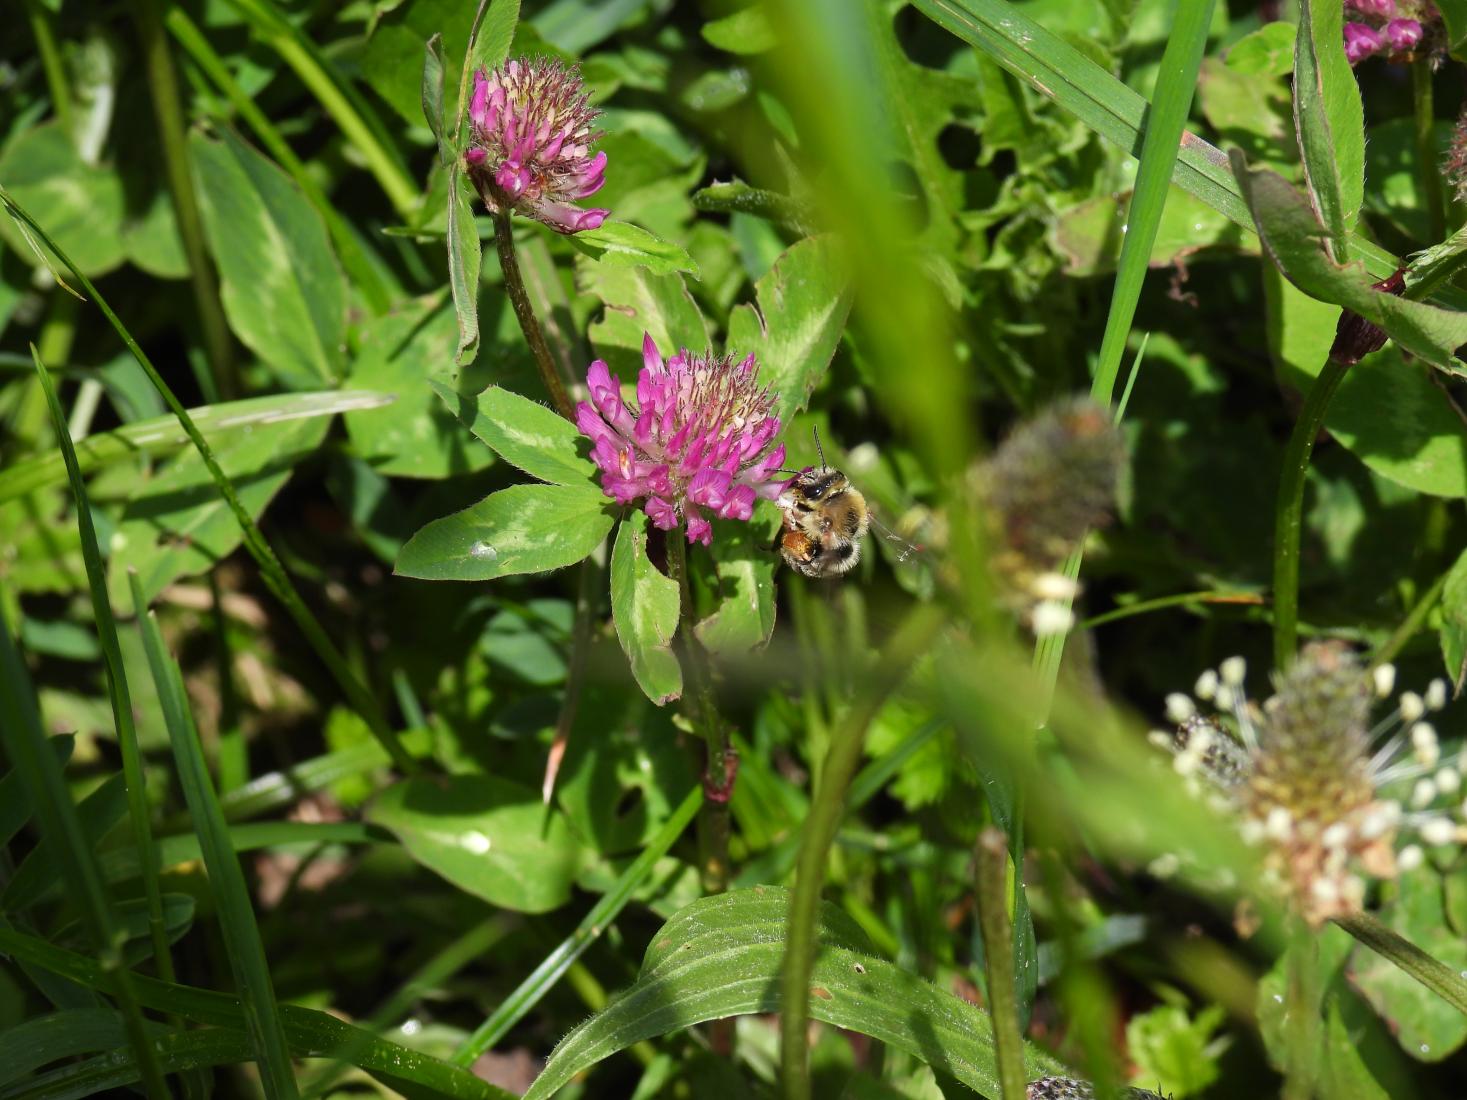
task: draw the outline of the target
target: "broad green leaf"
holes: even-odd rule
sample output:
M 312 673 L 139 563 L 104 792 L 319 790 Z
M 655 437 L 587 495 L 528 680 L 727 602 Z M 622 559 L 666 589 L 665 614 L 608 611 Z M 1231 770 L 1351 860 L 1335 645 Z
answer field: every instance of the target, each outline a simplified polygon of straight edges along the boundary
M 614 522 L 613 510 L 598 488 L 579 485 L 518 485 L 495 493 L 470 508 L 432 522 L 418 531 L 403 548 L 394 568 L 398 575 L 434 580 L 486 580 L 512 574 L 549 571 L 572 565 L 586 557 L 605 537 Z
M 439 51 L 443 61 L 444 85 L 456 93 L 476 4 L 462 0 L 407 0 L 389 9 L 377 20 L 361 54 L 360 77 L 410 126 L 424 124 L 423 87 L 425 45 L 436 36 L 442 36 Z M 451 142 L 458 136 L 445 133 Z
M 656 275 L 645 269 L 624 267 L 605 261 L 579 257 L 576 265 L 585 291 L 600 297 L 605 306 L 603 316 L 591 325 L 589 335 L 596 351 L 622 379 L 634 379 L 642 366 L 643 333 L 650 333 L 665 358 L 683 347 L 700 353 L 711 345 L 708 325 L 679 274 Z
M 1326 1100 L 1390 1100 L 1390 1095 L 1373 1076 L 1361 1050 L 1361 1036 L 1353 1033 L 1346 1023 L 1337 997 L 1331 997 L 1328 1003 L 1325 1040 L 1327 1052 L 1321 1060 L 1324 1092 Z
M 1405 350 L 1450 373 L 1467 374 L 1467 368 L 1454 359 L 1454 350 L 1467 342 L 1467 313 L 1458 313 L 1372 289 L 1372 280 L 1361 263 L 1336 264 L 1322 247 L 1323 231 L 1306 197 L 1275 172 L 1264 169 L 1250 169 L 1236 149 L 1232 156 L 1235 172 L 1254 219 L 1266 252 L 1288 280 L 1311 297 L 1347 307 L 1383 329 Z
M 680 697 L 682 689 L 682 671 L 671 644 L 679 622 L 680 596 L 678 583 L 660 572 L 647 556 L 648 516 L 639 510 L 631 512 L 620 524 L 610 563 L 611 608 L 615 629 L 638 685 L 652 702 L 662 706 Z M 681 532 L 672 532 L 668 537 L 681 537 Z
M 1415 1060 L 1439 1063 L 1467 1042 L 1467 1016 L 1386 957 L 1361 946 L 1354 957 L 1354 983 L 1387 1023 L 1402 1049 Z M 1442 877 L 1429 863 L 1398 879 L 1398 897 L 1383 918 L 1389 928 L 1454 972 L 1467 971 L 1467 943 L 1450 929 L 1446 917 Z
M 304 387 L 338 379 L 343 370 L 346 335 L 347 287 L 320 214 L 277 166 L 225 129 L 218 143 L 195 133 L 190 142 L 191 159 L 198 184 L 205 231 L 220 275 L 220 296 L 231 327 L 240 339 L 292 387 Z
M 699 277 L 698 266 L 682 246 L 665 240 L 645 229 L 627 222 L 608 220 L 596 229 L 579 232 L 567 238 L 574 247 L 593 258 L 615 265 L 646 268 L 656 276 L 685 271 L 695 279 Z
M 711 547 L 721 596 L 716 608 L 696 624 L 695 631 L 700 641 L 710 652 L 736 658 L 743 657 L 767 644 L 774 629 L 776 610 L 776 588 L 774 576 L 780 560 L 772 547 L 780 525 L 777 509 L 762 503 L 749 523 L 720 523 Z
M 1440 628 L 1440 643 L 1447 672 L 1456 690 L 1460 691 L 1467 676 L 1467 551 L 1463 551 L 1447 575 L 1441 598 L 1442 620 Z
M 1233 43 L 1227 50 L 1227 66 L 1241 73 L 1258 76 L 1283 76 L 1292 72 L 1296 32 L 1295 27 L 1285 20 L 1267 23 Z
M 361 350 L 352 365 L 347 383 L 369 390 L 394 394 L 396 400 L 387 408 L 359 413 L 347 419 L 347 431 L 357 454 L 384 475 L 426 478 L 442 478 L 483 469 L 493 458 L 464 435 L 463 429 L 435 394 L 428 380 L 432 373 L 449 370 L 455 355 L 456 324 L 453 309 L 437 295 L 368 322 L 362 329 Z M 486 363 L 475 363 L 459 372 L 454 385 L 471 391 L 487 384 L 492 371 Z
M 767 52 L 777 44 L 778 38 L 761 3 L 754 3 L 731 14 L 704 24 L 701 30 L 702 37 L 711 45 L 727 52 L 742 55 L 751 55 Z
M 1066 260 L 1066 273 L 1081 278 L 1114 272 L 1129 194 L 1122 193 L 1097 196 L 1058 213 L 1051 224 L 1050 239 L 1054 249 Z M 1254 238 L 1209 207 L 1174 186 L 1168 196 L 1148 262 L 1151 268 L 1168 267 L 1180 260 L 1189 264 L 1208 257 L 1210 249 L 1254 250 Z
M 1436 6 L 1442 17 L 1445 26 L 1448 51 L 1455 59 L 1462 60 L 1467 53 L 1464 49 L 1467 45 L 1467 0 L 1436 0 Z
M 392 394 L 346 390 L 311 393 L 286 393 L 188 409 L 188 414 L 205 437 L 218 447 L 238 432 L 250 433 L 266 425 L 375 408 L 392 403 Z M 79 468 L 83 474 L 132 457 L 170 455 L 188 446 L 189 440 L 172 414 L 134 422 L 112 431 L 93 434 L 75 442 Z M 0 502 L 20 497 L 41 488 L 65 483 L 67 473 L 59 450 L 13 463 L 0 471 Z
M 482 247 L 473 215 L 471 188 L 466 181 L 461 165 L 456 159 L 449 173 L 449 196 L 446 237 L 450 287 L 458 322 L 458 338 L 455 353 L 455 363 L 462 365 L 473 361 L 479 348 L 478 300 L 482 259 Z
M 189 267 L 170 196 L 161 184 L 138 214 L 127 216 L 121 226 L 121 236 L 127 259 L 144 271 L 161 279 L 182 279 L 189 275 Z
M 520 0 L 491 0 L 472 46 L 468 67 L 472 71 L 497 68 L 508 58 L 519 19 L 521 5 Z
M 545 406 L 504 388 L 493 386 L 476 395 L 459 392 L 437 379 L 430 379 L 430 385 L 457 420 L 507 462 L 536 478 L 552 484 L 582 486 L 596 478 L 596 466 L 580 454 L 584 440 L 574 425 Z
M 530 22 L 546 44 L 567 55 L 584 55 L 588 50 L 643 14 L 652 5 L 652 0 L 550 0 L 539 6 Z
M 1308 188 L 1315 212 L 1326 229 L 1332 258 L 1341 264 L 1349 259 L 1349 233 L 1356 222 L 1363 197 L 1365 152 L 1363 108 L 1358 85 L 1343 49 L 1343 6 L 1333 0 L 1302 0 L 1295 52 L 1294 117 Z
M 1214 1035 L 1225 1014 L 1219 1006 L 1204 1009 L 1194 1020 L 1183 1007 L 1173 1004 L 1164 1004 L 1131 1017 L 1126 1024 L 1127 1049 L 1138 1068 L 1132 1079 L 1133 1085 L 1151 1088 L 1181 1100 L 1205 1090 L 1219 1075 L 1217 1053 L 1208 1051 Z
M 109 167 L 88 165 L 81 159 L 69 137 L 57 122 L 25 129 L 6 145 L 0 159 L 0 184 L 49 232 L 82 272 L 98 277 L 122 264 L 126 246 L 120 231 L 124 220 L 124 189 L 118 174 Z M 28 266 L 40 262 L 20 229 L 9 217 L 0 218 L 0 236 Z
M 177 578 L 206 572 L 239 545 L 243 537 L 237 519 L 222 497 L 197 451 L 189 450 L 176 457 L 160 474 L 143 484 L 125 508 L 121 521 L 110 540 L 109 585 L 114 605 L 125 605 L 128 569 L 136 569 L 148 600 Z M 257 426 L 249 435 L 232 435 L 215 453 L 220 465 L 233 482 L 242 504 L 251 516 L 258 517 L 290 477 L 296 463 L 320 444 L 330 422 L 321 416 L 303 420 L 278 422 Z
M 756 355 L 760 366 L 759 380 L 776 394 L 775 411 L 786 425 L 794 414 L 803 410 L 829 364 L 839 342 L 852 301 L 836 244 L 830 235 L 801 240 L 787 250 L 756 286 L 757 305 L 739 305 L 730 316 L 727 345 L 729 352 Z
M 580 845 L 560 812 L 546 809 L 536 791 L 503 779 L 475 774 L 450 777 L 411 779 L 397 783 L 382 794 L 369 810 L 368 819 L 393 832 L 417 862 L 464 890 L 497 906 L 529 914 L 549 911 L 565 903 L 580 862 Z
M 652 940 L 636 983 L 599 1014 L 575 1029 L 560 1043 L 525 1100 L 547 1100 L 580 1072 L 633 1043 L 686 1029 L 694 1024 L 744 1014 L 780 1011 L 780 978 L 790 891 L 774 887 L 757 887 L 698 900 L 673 916 Z M 941 1069 L 988 1098 L 999 1097 L 991 1029 L 983 1011 L 875 955 L 861 929 L 835 906 L 823 904 L 818 932 L 821 944 L 812 975 L 810 1009 L 813 1017 L 836 1027 L 868 1035 Z M 1061 1072 L 1061 1066 L 1036 1048 L 1025 1046 L 1029 1078 Z

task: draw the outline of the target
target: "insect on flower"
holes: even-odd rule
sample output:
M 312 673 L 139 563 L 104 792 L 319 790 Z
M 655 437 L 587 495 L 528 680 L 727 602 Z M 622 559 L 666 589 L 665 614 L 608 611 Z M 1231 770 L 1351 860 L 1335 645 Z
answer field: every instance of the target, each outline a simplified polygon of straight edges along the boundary
M 1369 670 L 1343 643 L 1323 642 L 1308 644 L 1288 671 L 1275 677 L 1275 693 L 1260 705 L 1248 698 L 1244 684 L 1247 664 L 1237 656 L 1200 675 L 1192 695 L 1175 693 L 1166 700 L 1167 716 L 1178 725 L 1174 733 L 1155 732 L 1152 739 L 1174 753 L 1174 769 L 1218 808 L 1235 816 L 1243 839 L 1264 849 L 1264 882 L 1286 898 L 1311 927 L 1363 909 L 1368 879 L 1390 879 L 1424 861 L 1424 848 L 1460 844 L 1464 838 L 1461 770 L 1444 759 L 1435 728 L 1424 718 L 1447 703 L 1446 682 L 1435 679 L 1424 694 L 1401 692 L 1392 711 L 1372 726 L 1370 716 L 1376 701 L 1392 695 L 1396 672 L 1387 664 Z

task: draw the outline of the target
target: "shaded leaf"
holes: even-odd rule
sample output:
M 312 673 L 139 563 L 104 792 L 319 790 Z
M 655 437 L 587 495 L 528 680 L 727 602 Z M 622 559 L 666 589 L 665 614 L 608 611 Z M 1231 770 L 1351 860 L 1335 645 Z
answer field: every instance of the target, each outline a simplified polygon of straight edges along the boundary
M 665 357 L 684 347 L 699 353 L 710 347 L 709 327 L 678 273 L 657 275 L 644 268 L 628 268 L 601 260 L 593 261 L 581 256 L 576 264 L 584 290 L 601 298 L 605 305 L 603 316 L 590 326 L 589 335 L 597 353 L 624 379 L 634 378 L 642 365 L 643 333 L 650 333 Z
M 220 275 L 220 297 L 231 327 L 243 342 L 294 388 L 337 379 L 343 370 L 346 333 L 346 284 L 319 212 L 279 168 L 226 129 L 217 143 L 195 133 L 190 141 L 190 153 L 197 178 L 205 231 Z
M 118 174 L 110 168 L 85 164 L 59 122 L 29 128 L 8 142 L 0 159 L 0 183 L 59 244 L 81 271 L 92 277 L 105 274 L 124 262 L 125 245 L 119 230 L 124 220 L 124 190 Z M 0 219 L 0 235 L 28 265 L 40 262 L 17 225 L 8 217 Z
M 1460 691 L 1467 676 L 1467 551 L 1463 551 L 1449 571 L 1442 591 L 1441 602 L 1442 620 L 1439 633 L 1441 649 L 1448 674 L 1456 690 Z
M 473 215 L 471 188 L 467 185 L 461 165 L 456 159 L 449 173 L 449 197 L 446 234 L 450 287 L 458 322 L 458 338 L 454 361 L 460 365 L 474 361 L 479 346 L 478 296 L 482 262 L 482 247 Z
M 1328 232 L 1332 256 L 1341 263 L 1348 259 L 1349 233 L 1358 218 L 1364 187 L 1364 124 L 1361 94 L 1343 48 L 1343 6 L 1333 0 L 1302 0 L 1295 51 L 1294 118 L 1309 192 L 1316 212 Z
M 700 32 L 705 41 L 717 48 L 727 52 L 742 55 L 752 55 L 766 52 L 777 45 L 778 38 L 761 3 L 754 3 L 731 14 L 704 24 Z
M 400 782 L 385 791 L 369 809 L 368 818 L 394 833 L 417 862 L 462 889 L 497 906 L 528 913 L 546 912 L 566 902 L 580 859 L 580 846 L 561 813 L 544 807 L 537 792 L 506 780 L 483 775 L 465 775 L 441 778 L 417 778 Z
M 486 580 L 510 574 L 550 571 L 575 564 L 597 548 L 615 521 L 607 500 L 596 487 L 575 485 L 519 485 L 495 493 L 469 508 L 425 525 L 403 546 L 394 569 L 398 575 L 434 580 Z
M 446 162 L 453 154 L 453 149 L 444 146 L 444 58 L 441 32 L 435 32 L 425 43 L 421 92 L 422 111 L 435 140 L 439 146 L 441 159 Z
M 629 661 L 633 677 L 649 699 L 661 706 L 678 698 L 682 690 L 682 671 L 671 646 L 678 625 L 680 604 L 679 583 L 661 573 L 647 556 L 648 516 L 639 510 L 631 512 L 620 524 L 611 559 L 610 578 L 612 614 L 618 638 Z M 683 537 L 675 530 L 669 537 Z
M 721 594 L 718 606 L 696 624 L 695 631 L 701 643 L 712 653 L 740 657 L 767 644 L 774 628 L 776 612 L 776 590 L 774 575 L 780 559 L 771 547 L 781 523 L 777 511 L 771 504 L 762 503 L 749 523 L 727 523 L 720 526 L 711 548 Z

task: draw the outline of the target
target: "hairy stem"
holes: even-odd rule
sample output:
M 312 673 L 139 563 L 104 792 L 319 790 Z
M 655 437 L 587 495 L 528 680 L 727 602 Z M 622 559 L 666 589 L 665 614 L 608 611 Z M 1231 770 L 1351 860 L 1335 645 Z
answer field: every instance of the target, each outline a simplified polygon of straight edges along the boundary
M 1434 134 L 1434 113 L 1431 57 L 1424 57 L 1411 64 L 1416 164 L 1428 214 L 1429 240 L 1438 241 L 1444 237 L 1446 223 L 1445 202 Z
M 1331 359 L 1325 363 L 1310 389 L 1285 449 L 1276 503 L 1273 586 L 1274 610 L 1274 665 L 1281 670 L 1292 661 L 1297 647 L 1299 564 L 1304 489 L 1314 442 L 1323 426 L 1329 404 L 1348 370 L 1348 365 Z
M 135 8 L 163 160 L 175 216 L 188 267 L 206 353 L 219 395 L 226 399 L 239 395 L 239 385 L 228 328 L 221 304 L 217 282 L 206 251 L 199 208 L 188 156 L 185 120 L 176 71 L 158 8 L 159 0 L 142 0 Z
M 557 371 L 555 363 L 531 304 L 518 260 L 514 243 L 510 212 L 500 209 L 494 213 L 495 242 L 506 289 L 518 321 L 545 385 L 558 412 L 567 419 L 574 421 L 574 408 Z M 494 210 L 495 204 L 486 196 L 485 204 Z
M 1288 1050 L 1284 1096 L 1285 1100 L 1310 1100 L 1314 1097 L 1320 1062 L 1320 1005 L 1322 990 L 1318 938 L 1301 924 L 1296 930 L 1286 956 L 1287 981 L 1285 1038 Z
M 1010 918 L 1007 883 L 1008 843 L 1002 830 L 989 826 L 980 833 L 976 850 L 975 893 L 983 942 L 988 1003 L 993 1028 L 1001 1100 L 1024 1100 L 1026 1074 L 1014 974 L 1013 924 Z
M 848 711 L 832 730 L 829 749 L 802 833 L 784 957 L 781 1026 L 781 1069 L 786 1100 L 810 1100 L 811 1086 L 808 1061 L 809 983 L 817 952 L 816 933 L 821 893 L 827 857 L 845 810 L 845 795 L 863 749 L 866 731 L 890 693 L 900 685 L 910 665 L 933 643 L 944 622 L 941 608 L 923 603 L 911 611 L 870 666 Z
M 730 875 L 728 849 L 731 828 L 729 800 L 738 757 L 732 748 L 728 727 L 718 712 L 707 654 L 695 633 L 695 618 L 688 572 L 686 543 L 680 531 L 673 531 L 666 540 L 669 573 L 679 586 L 680 596 L 679 636 L 681 640 L 687 677 L 686 699 L 691 718 L 706 744 L 704 780 L 705 803 L 699 826 L 700 859 L 704 891 L 710 895 L 726 891 Z

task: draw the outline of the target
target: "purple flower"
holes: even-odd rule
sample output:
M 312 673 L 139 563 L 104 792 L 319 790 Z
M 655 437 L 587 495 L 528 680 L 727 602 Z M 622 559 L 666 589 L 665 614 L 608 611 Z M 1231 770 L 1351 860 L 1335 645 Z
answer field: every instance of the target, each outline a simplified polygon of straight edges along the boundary
M 1380 51 L 1383 44 L 1380 34 L 1369 26 L 1352 22 L 1344 25 L 1345 53 L 1351 65 L 1355 65 Z
M 1395 0 L 1346 0 L 1345 7 L 1356 11 L 1365 16 L 1371 16 L 1381 19 L 1392 19 L 1396 13 Z
M 1384 34 L 1392 50 L 1396 52 L 1410 51 L 1421 41 L 1423 33 L 1421 24 L 1415 19 L 1393 19 L 1384 27 Z
M 784 445 L 772 446 L 781 421 L 770 413 L 775 397 L 757 385 L 757 365 L 752 354 L 737 362 L 733 356 L 691 355 L 685 348 L 665 362 L 650 335 L 644 336 L 643 365 L 636 384 L 636 405 L 623 402 L 619 380 L 601 359 L 590 364 L 587 379 L 590 401 L 578 403 L 576 421 L 581 432 L 593 442 L 592 457 L 601 472 L 604 493 L 623 505 L 639 501 L 655 526 L 669 531 L 684 523 L 688 542 L 712 543 L 710 516 L 749 521 L 757 498 L 775 500 L 792 479 L 776 476 L 786 458 Z
M 514 60 L 492 71 L 477 71 L 470 105 L 471 143 L 464 156 L 471 177 L 488 203 L 496 209 L 514 209 L 566 234 L 599 227 L 610 211 L 578 207 L 573 201 L 588 197 L 603 186 L 607 158 L 605 152 L 591 154 L 591 146 L 600 135 L 590 129 L 598 112 L 587 104 L 578 69 L 547 59 Z

